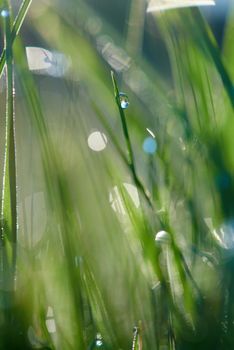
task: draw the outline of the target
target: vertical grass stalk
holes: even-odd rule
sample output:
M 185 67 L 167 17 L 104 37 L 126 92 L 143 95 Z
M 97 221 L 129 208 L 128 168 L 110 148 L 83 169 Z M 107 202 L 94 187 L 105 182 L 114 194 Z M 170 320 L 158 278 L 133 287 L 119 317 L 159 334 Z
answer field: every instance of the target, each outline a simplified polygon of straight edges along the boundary
M 13 58 L 11 34 L 11 25 L 10 8 L 9 4 L 6 0 L 4 3 L 4 8 L 6 15 L 4 18 L 4 41 L 6 56 L 6 105 L 5 128 L 5 142 L 4 157 L 3 180 L 2 192 L 1 211 L 1 246 L 3 247 L 2 252 L 2 272 L 5 277 L 4 279 L 6 284 L 4 287 L 8 290 L 14 290 L 14 281 L 16 261 L 17 222 L 16 189 L 16 168 L 15 145 L 15 131 L 14 108 L 14 83 L 13 62 Z
M 112 82 L 113 84 L 114 92 L 116 103 L 118 107 L 121 120 L 122 127 L 125 140 L 127 148 L 128 158 L 128 162 L 135 184 L 140 191 L 142 193 L 150 207 L 153 208 L 153 205 L 150 197 L 147 191 L 137 175 L 132 147 L 130 138 L 127 125 L 125 114 L 121 106 L 118 86 L 113 71 L 111 71 Z
M 26 15 L 32 2 L 32 0 L 24 0 L 14 21 L 10 35 L 12 45 L 21 28 L 24 21 Z M 5 47 L 0 57 L 0 77 L 1 77 L 6 61 L 6 47 Z

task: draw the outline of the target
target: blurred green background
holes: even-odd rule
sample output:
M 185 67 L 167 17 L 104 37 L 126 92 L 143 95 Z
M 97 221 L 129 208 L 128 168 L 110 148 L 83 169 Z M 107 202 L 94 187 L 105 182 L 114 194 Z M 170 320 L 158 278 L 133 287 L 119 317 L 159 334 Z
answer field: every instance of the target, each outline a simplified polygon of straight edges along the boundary
M 158 13 L 148 13 L 146 1 L 69 0 L 26 1 L 1 2 L 1 29 L 2 41 L 0 65 L 1 76 L 0 95 L 1 236 L 0 245 L 0 349 L 136 349 L 140 350 L 191 349 L 231 349 L 234 345 L 234 300 L 233 296 L 234 230 L 234 170 L 233 141 L 234 119 L 233 60 L 234 50 L 233 1 L 219 0 L 215 6 L 174 9 Z

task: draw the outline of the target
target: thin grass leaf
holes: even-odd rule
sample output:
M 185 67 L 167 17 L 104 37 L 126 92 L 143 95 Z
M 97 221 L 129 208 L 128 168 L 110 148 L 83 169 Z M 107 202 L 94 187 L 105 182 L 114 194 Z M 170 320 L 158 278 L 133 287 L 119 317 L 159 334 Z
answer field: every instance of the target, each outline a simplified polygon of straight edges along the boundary
M 125 114 L 121 105 L 120 95 L 117 83 L 114 74 L 112 70 L 111 74 L 114 91 L 115 98 L 119 111 L 123 132 L 124 135 L 127 148 L 128 158 L 129 165 L 131 169 L 132 175 L 137 187 L 138 187 L 144 196 L 150 206 L 152 207 L 152 203 L 149 195 L 147 190 L 146 190 L 141 182 L 138 177 L 136 171 L 134 157 L 130 138 L 127 125 L 126 120 Z
M 229 74 L 233 82 L 234 80 L 234 69 L 232 63 L 233 62 L 234 50 L 232 43 L 232 41 L 234 30 L 233 16 L 234 8 L 234 3 L 230 1 L 229 7 L 229 11 L 227 17 L 227 23 L 225 27 L 224 37 L 223 44 L 223 58 Z
M 39 136 L 41 151 L 43 155 L 43 161 L 44 171 L 47 189 L 51 201 L 50 205 L 57 208 L 55 215 L 56 224 L 60 223 L 63 243 L 67 258 L 65 265 L 67 270 L 69 284 L 72 285 L 73 278 L 77 280 L 76 287 L 72 286 L 70 290 L 75 308 L 76 323 L 74 340 L 82 349 L 85 345 L 84 336 L 82 329 L 83 319 L 82 312 L 83 308 L 79 281 L 80 277 L 75 266 L 73 258 L 74 255 L 73 246 L 71 239 L 71 235 L 75 230 L 76 223 L 73 213 L 73 207 L 71 201 L 69 188 L 67 186 L 66 178 L 63 174 L 63 170 L 58 167 L 56 152 L 51 141 L 46 125 L 38 94 L 32 77 L 27 69 L 25 54 L 19 40 L 15 46 L 18 57 L 21 57 L 21 73 L 23 77 L 21 85 L 27 99 L 28 106 L 33 123 Z
M 7 2 L 5 2 L 5 7 L 9 14 L 4 20 L 4 37 L 6 56 L 6 85 L 7 89 L 6 100 L 5 134 L 4 164 L 3 173 L 3 179 L 1 203 L 1 245 L 6 251 L 7 260 L 8 260 L 7 266 L 3 266 L 1 273 L 4 273 L 4 269 L 8 270 L 9 276 L 8 277 L 10 286 L 10 290 L 14 290 L 14 279 L 16 263 L 16 252 L 17 230 L 17 218 L 16 187 L 16 168 L 15 145 L 15 138 L 14 93 L 13 59 L 12 44 L 11 37 L 10 8 Z M 4 255 L 3 250 L 2 253 Z
M 18 13 L 13 24 L 10 35 L 10 38 L 12 45 L 22 26 L 30 6 L 32 2 L 32 0 L 24 0 L 22 3 Z M 4 48 L 0 58 L 0 78 L 1 78 L 6 60 L 6 49 Z
M 132 350 L 143 350 L 142 333 L 142 327 L 141 322 L 139 322 L 139 326 L 135 327 L 134 328 L 133 335 Z
M 234 109 L 234 96 L 233 83 L 229 75 L 225 66 L 220 52 L 217 45 L 212 37 L 207 25 L 200 13 L 197 9 L 193 9 L 192 13 L 196 21 L 198 30 L 199 30 L 204 41 L 206 46 L 207 51 L 208 50 L 219 73 L 221 78 L 227 94 L 229 98 L 230 103 Z

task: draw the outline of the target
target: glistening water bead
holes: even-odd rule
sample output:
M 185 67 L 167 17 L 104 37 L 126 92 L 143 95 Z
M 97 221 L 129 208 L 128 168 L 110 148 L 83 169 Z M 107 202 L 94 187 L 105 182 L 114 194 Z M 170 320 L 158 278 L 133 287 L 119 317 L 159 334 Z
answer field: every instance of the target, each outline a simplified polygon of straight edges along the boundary
M 158 232 L 157 232 L 155 236 L 155 242 L 159 244 L 169 244 L 171 240 L 169 233 L 163 230 Z
M 103 344 L 102 340 L 96 340 L 96 347 L 101 347 Z
M 150 137 L 148 137 L 144 140 L 143 145 L 143 149 L 145 153 L 150 154 L 154 154 L 156 152 L 157 148 L 157 143 L 155 139 L 156 138 Z
M 130 104 L 129 101 L 128 96 L 124 93 L 120 92 L 119 95 L 120 104 L 122 109 L 124 109 L 128 108 L 129 104 Z
M 90 350 L 98 349 L 102 349 L 104 350 L 106 348 L 103 342 L 103 341 L 102 337 L 100 333 L 97 333 L 94 343 L 91 345 Z

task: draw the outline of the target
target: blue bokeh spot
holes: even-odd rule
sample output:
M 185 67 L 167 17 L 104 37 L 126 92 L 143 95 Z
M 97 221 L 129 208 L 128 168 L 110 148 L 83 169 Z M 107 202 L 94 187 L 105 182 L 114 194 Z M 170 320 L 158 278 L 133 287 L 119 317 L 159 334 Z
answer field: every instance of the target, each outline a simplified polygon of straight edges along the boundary
M 5 9 L 3 9 L 3 11 L 2 9 L 0 13 L 3 18 L 5 18 L 9 16 L 9 11 Z
M 145 153 L 150 154 L 154 154 L 156 152 L 157 148 L 157 144 L 156 140 L 152 137 L 148 137 L 144 140 L 143 145 L 143 149 Z

